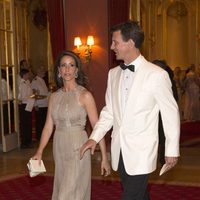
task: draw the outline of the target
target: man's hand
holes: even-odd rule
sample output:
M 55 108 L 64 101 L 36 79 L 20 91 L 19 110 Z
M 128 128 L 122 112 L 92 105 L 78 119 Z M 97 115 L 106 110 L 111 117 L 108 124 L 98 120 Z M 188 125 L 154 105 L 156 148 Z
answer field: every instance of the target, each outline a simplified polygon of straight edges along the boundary
M 89 139 L 85 144 L 84 143 L 80 149 L 80 159 L 82 159 L 85 152 L 89 149 L 91 149 L 91 154 L 93 155 L 97 144 L 96 141 L 95 141 L 91 139 Z
M 109 163 L 107 159 L 103 160 L 102 159 L 101 166 L 101 175 L 103 176 L 107 176 L 111 174 L 111 168 Z
M 176 165 L 178 161 L 178 157 L 165 157 L 165 163 L 171 168 L 172 168 Z

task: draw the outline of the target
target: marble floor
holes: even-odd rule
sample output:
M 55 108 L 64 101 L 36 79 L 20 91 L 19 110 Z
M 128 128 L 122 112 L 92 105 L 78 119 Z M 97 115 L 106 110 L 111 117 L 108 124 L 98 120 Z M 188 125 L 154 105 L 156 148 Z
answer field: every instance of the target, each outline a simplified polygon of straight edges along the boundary
M 181 148 L 181 156 L 178 163 L 176 167 L 167 173 L 162 176 L 159 176 L 159 171 L 161 167 L 158 164 L 158 169 L 153 173 L 151 174 L 150 178 L 150 182 L 159 182 L 176 184 L 185 185 L 196 185 L 200 186 L 200 147 L 196 148 L 190 148 Z M 33 149 L 16 149 L 12 151 L 5 153 L 0 152 L 0 181 L 2 181 L 14 177 L 16 177 L 27 174 L 27 167 L 26 165 L 29 159 L 35 153 L 37 146 L 36 142 Z M 92 174 L 93 178 L 103 179 L 108 180 L 119 180 L 118 173 L 113 171 L 111 175 L 105 178 L 100 175 L 100 152 L 96 151 L 94 156 L 92 156 Z M 54 168 L 54 164 L 52 154 L 52 141 L 50 141 L 46 148 L 44 152 L 43 157 L 44 162 L 47 169 L 47 173 L 45 173 L 49 175 L 53 175 Z

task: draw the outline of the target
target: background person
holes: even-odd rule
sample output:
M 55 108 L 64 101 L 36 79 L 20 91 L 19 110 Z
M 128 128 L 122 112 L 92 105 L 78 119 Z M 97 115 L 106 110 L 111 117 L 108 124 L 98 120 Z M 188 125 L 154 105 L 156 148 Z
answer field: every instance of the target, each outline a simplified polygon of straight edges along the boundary
M 181 120 L 183 120 L 184 116 L 183 118 L 183 114 L 184 110 L 183 112 L 184 98 L 184 94 L 183 81 L 185 77 L 184 72 L 185 71 L 180 69 L 182 68 L 178 67 L 175 67 L 174 72 L 173 80 L 175 81 L 177 90 L 178 98 L 178 102 L 177 102 L 179 107 L 180 115 Z
M 32 80 L 34 76 L 31 69 L 29 64 L 27 60 L 26 59 L 22 59 L 19 64 L 20 64 L 19 74 L 18 72 L 17 77 L 17 95 L 19 92 L 19 86 L 21 82 L 21 77 L 20 73 L 22 69 L 25 69 L 29 71 L 29 81 L 33 81 Z
M 20 103 L 19 106 L 19 114 L 20 124 L 21 142 L 21 148 L 32 148 L 32 111 L 26 109 L 29 102 L 30 97 L 33 93 L 29 79 L 29 70 L 25 69 L 21 69 L 20 72 L 21 80 L 20 78 L 19 87 L 18 99 Z
M 48 101 L 48 96 L 49 94 L 48 89 L 45 82 L 43 78 L 45 75 L 45 71 L 43 66 L 40 66 L 37 70 L 37 74 L 36 76 L 31 83 L 31 86 L 33 90 L 36 94 L 40 95 L 40 98 L 36 98 L 35 105 L 35 117 L 36 137 L 39 142 L 41 136 L 42 130 L 44 126 L 46 118 L 47 113 Z
M 200 119 L 200 99 L 199 101 L 200 93 L 200 78 L 198 77 L 198 73 L 196 72 L 195 65 L 191 65 L 188 69 L 186 73 L 186 76 L 183 85 L 185 93 L 185 97 L 184 112 L 184 120 L 189 121 L 199 121 Z

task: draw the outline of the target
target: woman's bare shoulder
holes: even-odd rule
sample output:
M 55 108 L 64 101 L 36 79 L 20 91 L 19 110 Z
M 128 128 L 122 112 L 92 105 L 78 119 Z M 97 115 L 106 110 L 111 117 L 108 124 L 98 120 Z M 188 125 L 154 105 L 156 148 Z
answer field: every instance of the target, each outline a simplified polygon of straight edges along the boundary
M 82 88 L 82 89 L 80 93 L 80 101 L 82 104 L 86 104 L 85 103 L 94 99 L 92 93 L 87 89 L 83 87 Z
M 80 93 L 80 96 L 84 97 L 82 98 L 87 98 L 92 97 L 92 93 L 87 89 L 83 87 L 82 88 L 82 89 Z

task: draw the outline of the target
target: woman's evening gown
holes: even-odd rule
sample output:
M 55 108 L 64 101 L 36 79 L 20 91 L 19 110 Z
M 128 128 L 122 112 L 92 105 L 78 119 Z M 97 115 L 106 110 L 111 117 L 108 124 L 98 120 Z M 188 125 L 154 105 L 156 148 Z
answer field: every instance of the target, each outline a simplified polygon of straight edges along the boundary
M 61 89 L 56 92 L 52 94 L 52 116 L 55 126 L 55 130 L 53 142 L 53 153 L 55 164 L 55 169 L 54 184 L 53 191 L 52 200 L 90 200 L 91 184 L 91 162 L 90 153 L 88 150 L 80 161 L 80 147 L 87 141 L 88 137 L 85 131 L 86 117 L 87 116 L 86 111 L 79 101 L 79 95 L 86 88 L 79 86 L 73 91 L 68 91 L 66 92 Z

